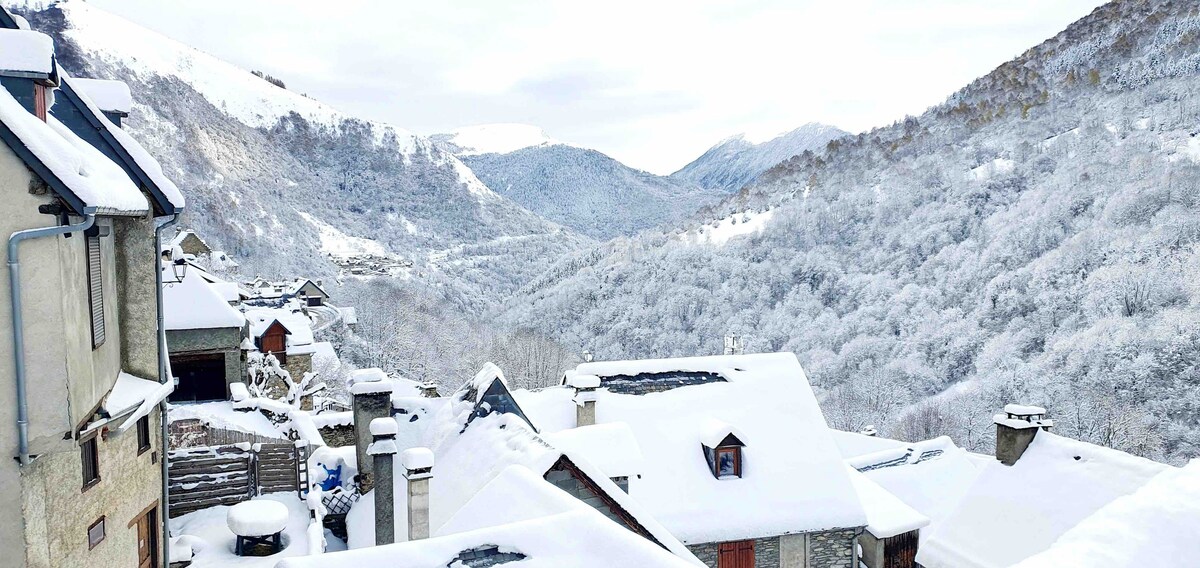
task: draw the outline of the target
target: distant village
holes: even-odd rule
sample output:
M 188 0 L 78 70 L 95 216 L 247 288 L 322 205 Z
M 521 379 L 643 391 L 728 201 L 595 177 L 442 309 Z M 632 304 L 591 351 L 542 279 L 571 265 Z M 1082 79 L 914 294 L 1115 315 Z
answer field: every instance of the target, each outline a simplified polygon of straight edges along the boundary
M 0 467 L 0 500 L 11 514 L 0 526 L 5 566 L 370 568 L 518 567 L 923 568 L 1061 567 L 1102 546 L 1118 559 L 1173 537 L 1195 538 L 1200 519 L 1170 510 L 1170 496 L 1196 490 L 1196 465 L 1179 468 L 1057 435 L 1047 410 L 1016 400 L 994 411 L 995 456 L 971 453 L 948 438 L 902 441 L 830 428 L 800 362 L 792 353 L 745 353 L 740 338 L 729 336 L 724 352 L 669 359 L 604 361 L 585 355 L 553 386 L 537 390 L 513 389 L 503 369 L 488 363 L 452 391 L 341 360 L 331 337 L 356 330 L 358 306 L 341 305 L 323 281 L 299 273 L 281 280 L 247 276 L 235 257 L 209 246 L 210 238 L 178 223 L 187 201 L 152 156 L 121 129 L 136 96 L 123 83 L 70 76 L 56 64 L 53 41 L 0 8 L 0 188 L 5 194 L 9 277 L 2 285 L 10 307 L 0 311 L 5 365 L 0 370 L 0 415 L 9 458 Z M 384 277 L 413 264 L 398 258 L 367 255 L 333 259 L 346 273 Z

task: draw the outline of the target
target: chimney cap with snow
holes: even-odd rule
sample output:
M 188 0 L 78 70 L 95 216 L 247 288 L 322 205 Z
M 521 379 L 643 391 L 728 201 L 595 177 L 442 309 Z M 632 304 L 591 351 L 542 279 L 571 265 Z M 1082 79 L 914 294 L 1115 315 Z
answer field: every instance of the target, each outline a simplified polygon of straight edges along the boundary
M 398 427 L 395 419 L 388 417 L 382 417 L 371 420 L 369 427 L 370 431 L 373 436 L 390 436 L 394 437 L 398 432 Z
M 406 471 L 406 477 L 410 479 L 417 479 L 430 476 L 434 463 L 434 455 L 430 449 L 423 447 L 418 447 L 405 450 L 401 455 L 401 461 Z
M 574 374 L 567 377 L 566 382 L 568 385 L 577 389 L 594 389 L 599 387 L 601 383 L 600 377 L 596 375 L 584 374 Z
M 1004 413 L 994 415 L 994 423 L 1016 429 L 1041 428 L 1049 428 L 1053 426 L 1054 421 L 1045 417 L 1047 413 L 1043 407 L 1017 404 L 1009 404 L 1004 407 Z

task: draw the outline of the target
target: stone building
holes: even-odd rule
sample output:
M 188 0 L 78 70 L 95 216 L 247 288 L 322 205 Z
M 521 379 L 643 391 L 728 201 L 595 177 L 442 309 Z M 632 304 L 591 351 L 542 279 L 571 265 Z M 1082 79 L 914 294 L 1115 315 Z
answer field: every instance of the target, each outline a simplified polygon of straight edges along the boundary
M 4 307 L 0 309 L 0 406 L 0 438 L 9 458 L 0 461 L 0 505 L 10 516 L 0 527 L 4 566 L 28 567 L 156 565 L 162 552 L 161 449 L 158 406 L 172 388 L 161 381 L 155 282 L 158 269 L 155 218 L 179 214 L 184 198 L 153 160 L 56 66 L 51 38 L 28 30 L 23 21 L 0 8 L 0 184 L 5 214 L 0 216 L 0 234 L 10 235 L 9 246 L 10 279 L 0 282 Z
M 164 320 L 172 372 L 177 379 L 177 386 L 171 397 L 171 402 L 190 402 L 228 399 L 229 385 L 244 380 L 245 364 L 242 343 L 247 331 L 246 318 L 236 309 L 192 266 L 185 263 L 164 269 L 163 276 Z M 177 274 L 176 266 L 187 267 Z
M 557 433 L 623 423 L 633 432 L 633 441 L 619 443 L 627 446 L 626 456 L 644 456 L 639 473 L 628 477 L 628 494 L 707 565 L 716 568 L 857 568 L 856 542 L 867 523 L 864 509 L 799 363 L 791 353 L 780 353 L 653 360 L 584 363 L 566 375 L 561 386 L 534 392 L 517 391 L 515 400 L 548 440 L 554 440 Z M 628 462 L 611 455 L 613 443 L 599 440 L 576 447 L 590 462 L 607 464 L 609 477 L 628 470 Z

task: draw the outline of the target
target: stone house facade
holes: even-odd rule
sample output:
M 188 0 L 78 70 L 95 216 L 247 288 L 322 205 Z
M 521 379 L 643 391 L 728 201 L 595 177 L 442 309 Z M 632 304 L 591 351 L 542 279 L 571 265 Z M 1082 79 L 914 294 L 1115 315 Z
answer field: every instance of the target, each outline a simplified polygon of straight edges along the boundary
M 841 529 L 752 539 L 753 568 L 856 568 L 855 545 L 856 539 L 861 533 L 862 529 Z M 706 543 L 687 546 L 707 566 L 714 568 L 721 566 L 720 559 L 721 543 Z
M 0 194 L 5 204 L 0 220 L 0 235 L 23 234 L 9 239 L 10 279 L 0 281 L 0 424 L 0 444 L 8 452 L 0 464 L 0 505 L 10 516 L 0 527 L 4 566 L 29 567 L 155 565 L 161 553 L 161 440 L 157 407 L 170 388 L 160 383 L 155 282 L 159 268 L 154 218 L 179 214 L 184 200 L 142 149 L 123 146 L 134 143 L 71 86 L 70 79 L 58 71 L 50 38 L 24 29 L 22 22 L 0 7 L 0 34 L 6 34 L 6 51 L 0 54 Z M 28 68 L 13 68 L 13 53 L 26 62 L 42 60 Z
M 238 327 L 176 330 L 166 330 L 172 369 L 180 379 L 181 387 L 187 387 L 183 383 L 188 380 L 194 380 L 199 383 L 195 389 L 179 388 L 172 396 L 172 400 L 223 400 L 229 397 L 228 385 L 243 381 L 245 372 L 245 355 L 240 346 L 243 339 L 243 329 Z

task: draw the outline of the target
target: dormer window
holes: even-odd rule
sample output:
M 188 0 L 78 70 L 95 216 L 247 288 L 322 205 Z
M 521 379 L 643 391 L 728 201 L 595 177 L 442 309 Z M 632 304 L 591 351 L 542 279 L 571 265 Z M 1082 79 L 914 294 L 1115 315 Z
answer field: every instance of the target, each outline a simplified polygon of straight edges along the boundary
M 733 477 L 741 478 L 741 448 L 737 446 L 715 448 L 716 458 L 714 461 L 714 475 L 719 479 L 723 479 Z
M 714 421 L 709 427 L 708 431 L 701 441 L 707 463 L 713 476 L 718 479 L 732 479 L 741 478 L 743 474 L 743 454 L 742 450 L 744 446 L 740 433 L 729 425 L 722 422 Z

